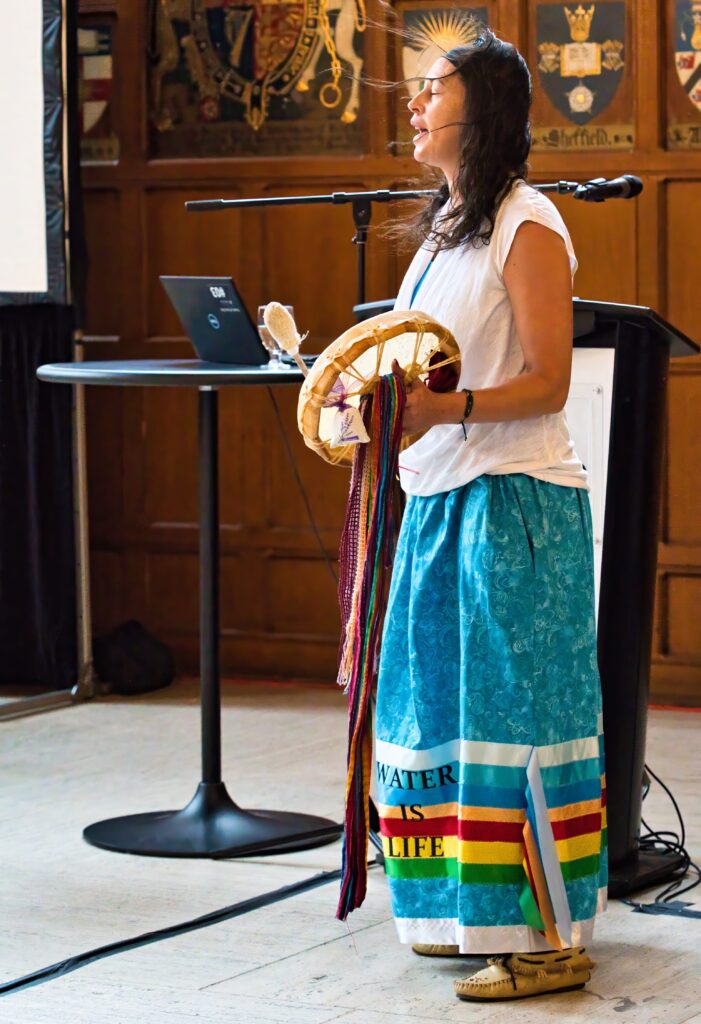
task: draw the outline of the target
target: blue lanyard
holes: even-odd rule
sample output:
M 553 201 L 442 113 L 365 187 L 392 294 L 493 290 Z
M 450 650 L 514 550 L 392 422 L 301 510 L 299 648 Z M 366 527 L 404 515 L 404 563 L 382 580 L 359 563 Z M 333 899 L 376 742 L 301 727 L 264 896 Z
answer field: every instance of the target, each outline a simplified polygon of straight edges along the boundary
M 414 287 L 413 290 L 410 301 L 410 308 L 412 308 L 417 295 L 437 255 L 437 251 L 431 258 Z

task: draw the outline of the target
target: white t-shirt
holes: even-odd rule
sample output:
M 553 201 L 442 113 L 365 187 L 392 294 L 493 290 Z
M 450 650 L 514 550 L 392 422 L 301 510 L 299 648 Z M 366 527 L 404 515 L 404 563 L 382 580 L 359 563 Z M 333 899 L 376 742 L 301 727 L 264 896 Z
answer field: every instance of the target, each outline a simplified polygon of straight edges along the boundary
M 524 355 L 515 328 L 512 306 L 503 280 L 503 269 L 518 227 L 525 221 L 534 221 L 555 231 L 565 240 L 573 277 L 578 265 L 569 234 L 557 209 L 547 197 L 522 181 L 516 183 L 499 208 L 490 244 L 478 248 L 463 246 L 439 252 L 427 273 L 411 307 L 412 290 L 434 254 L 429 244 L 419 248 L 404 278 L 394 308 L 400 310 L 414 308 L 429 314 L 452 331 L 461 350 L 461 372 L 458 388 L 468 387 L 474 390 L 500 385 L 525 371 Z M 401 486 L 406 493 L 427 496 L 457 488 L 483 474 L 524 473 L 552 483 L 589 489 L 587 473 L 575 451 L 564 411 L 558 413 L 496 423 L 466 423 L 467 441 L 459 423 L 433 426 L 416 442 L 401 453 L 399 461 Z

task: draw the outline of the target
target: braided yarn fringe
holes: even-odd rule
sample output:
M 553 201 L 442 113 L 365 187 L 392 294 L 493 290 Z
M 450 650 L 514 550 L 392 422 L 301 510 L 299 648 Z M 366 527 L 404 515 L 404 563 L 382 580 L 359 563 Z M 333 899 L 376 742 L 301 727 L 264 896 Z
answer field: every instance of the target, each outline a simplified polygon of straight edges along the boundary
M 348 694 L 349 706 L 347 774 L 341 888 L 336 917 L 342 920 L 361 905 L 366 894 L 369 823 L 369 799 L 372 747 L 371 694 L 375 675 L 386 574 L 391 565 L 393 546 L 393 486 L 396 477 L 406 393 L 402 377 L 391 374 L 380 378 L 374 393 L 361 399 L 361 412 L 371 442 L 358 445 L 355 451 L 345 523 L 340 546 L 339 600 L 342 622 L 342 640 L 339 661 L 338 681 Z

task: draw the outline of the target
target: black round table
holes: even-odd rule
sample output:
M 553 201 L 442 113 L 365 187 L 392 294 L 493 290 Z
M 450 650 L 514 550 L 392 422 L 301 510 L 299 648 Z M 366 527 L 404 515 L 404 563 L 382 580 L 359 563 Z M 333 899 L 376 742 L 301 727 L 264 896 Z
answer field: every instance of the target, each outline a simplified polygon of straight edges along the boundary
M 219 635 L 218 393 L 217 388 L 248 385 L 300 384 L 303 376 L 298 368 L 245 367 L 190 360 L 127 360 L 46 364 L 38 368 L 37 375 L 43 381 L 60 383 L 129 386 L 175 386 L 199 389 L 199 523 L 200 545 L 200 666 L 202 778 L 191 801 L 181 810 L 136 814 L 94 823 L 84 830 L 84 838 L 93 845 L 115 851 L 154 856 L 206 858 L 259 855 L 310 848 L 337 840 L 343 826 L 318 816 L 280 811 L 242 809 L 232 800 L 221 777 L 221 731 Z

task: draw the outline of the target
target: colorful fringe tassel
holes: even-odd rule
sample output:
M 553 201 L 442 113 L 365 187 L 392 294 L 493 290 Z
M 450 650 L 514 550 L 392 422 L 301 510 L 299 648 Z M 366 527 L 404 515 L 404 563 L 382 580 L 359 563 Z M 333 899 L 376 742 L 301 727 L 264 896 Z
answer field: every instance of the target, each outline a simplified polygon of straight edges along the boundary
M 572 921 L 565 887 L 547 807 L 537 753 L 534 748 L 527 765 L 526 818 L 523 828 L 524 857 L 523 866 L 526 876 L 519 899 L 526 923 L 541 933 L 554 949 L 560 950 L 572 945 Z
M 342 920 L 362 903 L 366 892 L 369 825 L 369 800 L 372 748 L 371 694 L 376 670 L 387 571 L 391 565 L 393 550 L 393 494 L 396 477 L 406 393 L 403 379 L 394 373 L 380 378 L 374 393 L 363 398 L 360 410 L 371 442 L 358 445 L 355 453 L 345 523 L 340 546 L 339 598 L 342 626 L 338 680 L 349 696 L 349 719 L 347 775 L 341 889 L 336 916 Z

